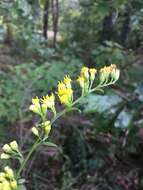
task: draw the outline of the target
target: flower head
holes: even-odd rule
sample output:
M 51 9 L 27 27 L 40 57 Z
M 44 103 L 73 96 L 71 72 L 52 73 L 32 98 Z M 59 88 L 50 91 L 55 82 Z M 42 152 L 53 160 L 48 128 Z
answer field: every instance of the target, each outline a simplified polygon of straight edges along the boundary
M 29 108 L 29 110 L 41 115 L 41 110 L 40 101 L 38 97 L 36 97 L 32 99 L 32 103 Z
M 66 75 L 64 78 L 64 84 L 65 84 L 67 88 L 71 88 L 71 81 L 72 81 L 70 77 L 71 76 Z
M 81 70 L 80 75 L 87 79 L 89 79 L 89 68 L 87 67 L 83 67 Z
M 4 152 L 9 153 L 11 153 L 12 152 L 11 147 L 7 144 L 5 144 L 2 148 Z
M 71 85 L 71 80 L 69 76 L 67 76 L 65 77 L 63 82 L 59 82 L 58 86 L 58 90 L 57 94 L 58 92 L 58 96 L 59 98 L 61 103 L 67 106 L 71 105 L 71 104 L 73 100 L 73 91 Z
M 53 93 L 50 95 L 43 96 L 43 99 L 41 99 L 42 104 L 48 105 L 46 106 L 51 109 L 51 108 L 55 106 L 55 97 Z
M 15 151 L 20 151 L 18 149 L 18 145 L 16 141 L 12 141 L 10 144 L 11 149 Z
M 89 70 L 90 76 L 90 80 L 93 81 L 94 81 L 95 77 L 95 75 L 97 72 L 98 71 L 94 68 L 90 68 Z
M 89 75 L 90 77 L 89 72 L 89 68 L 87 67 L 83 67 L 80 72 L 80 76 L 79 74 L 77 81 L 81 87 L 82 91 L 82 95 L 87 94 L 89 90 L 90 82 Z
M 43 98 L 39 100 L 41 100 L 41 104 L 42 110 L 46 115 L 47 109 L 48 108 L 52 110 L 54 114 L 56 114 L 55 103 L 55 97 L 53 93 L 50 95 L 43 96 Z
M 79 76 L 77 80 L 77 81 L 81 87 L 82 88 L 84 88 L 85 81 L 84 77 L 80 76 Z
M 110 68 L 111 66 L 111 76 L 116 82 L 118 80 L 120 75 L 120 71 L 116 66 L 115 64 L 111 64 Z
M 17 157 L 18 159 L 19 155 L 21 158 L 21 154 L 19 150 L 18 145 L 16 141 L 13 141 L 8 144 L 5 144 L 2 148 L 3 152 L 0 157 L 2 159 L 8 159 L 13 157 Z
M 34 135 L 39 137 L 39 132 L 37 128 L 36 127 L 32 127 L 32 129 L 31 130 Z
M 6 160 L 10 158 L 11 156 L 9 154 L 3 153 L 0 155 L 0 158 Z
M 8 166 L 7 165 L 4 169 L 4 171 L 0 173 L 0 190 L 16 190 L 17 188 L 17 182 L 15 178 L 13 170 Z
M 118 70 L 115 64 L 111 64 L 110 66 L 106 66 L 100 69 L 100 81 L 101 83 L 105 83 L 108 82 L 109 78 L 110 78 L 112 82 L 114 82 L 118 80 L 120 73 L 119 68 Z

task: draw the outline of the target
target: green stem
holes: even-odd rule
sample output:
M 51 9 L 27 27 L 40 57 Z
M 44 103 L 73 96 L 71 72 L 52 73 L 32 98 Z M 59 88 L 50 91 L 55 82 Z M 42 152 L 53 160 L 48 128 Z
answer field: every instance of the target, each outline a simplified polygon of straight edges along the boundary
M 22 171 L 30 158 L 35 149 L 40 145 L 41 141 L 38 139 L 33 145 L 25 159 L 22 163 L 17 173 L 17 178 L 19 178 Z

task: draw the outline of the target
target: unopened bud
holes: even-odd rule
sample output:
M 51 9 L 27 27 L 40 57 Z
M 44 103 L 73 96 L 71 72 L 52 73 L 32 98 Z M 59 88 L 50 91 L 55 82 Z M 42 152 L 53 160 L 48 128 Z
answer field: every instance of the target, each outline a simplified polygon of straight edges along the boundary
M 10 144 L 10 147 L 13 149 L 11 150 L 18 151 L 18 145 L 16 141 L 12 141 Z
M 12 153 L 10 152 L 12 151 L 10 146 L 7 144 L 5 144 L 2 148 L 4 152 L 8 153 Z
M 2 153 L 0 157 L 2 159 L 9 159 L 11 156 L 5 153 Z
M 10 182 L 10 184 L 13 190 L 16 190 L 17 188 L 17 182 L 18 181 L 14 180 Z
M 39 137 L 39 133 L 36 127 L 32 127 L 32 129 L 31 130 L 34 135 Z

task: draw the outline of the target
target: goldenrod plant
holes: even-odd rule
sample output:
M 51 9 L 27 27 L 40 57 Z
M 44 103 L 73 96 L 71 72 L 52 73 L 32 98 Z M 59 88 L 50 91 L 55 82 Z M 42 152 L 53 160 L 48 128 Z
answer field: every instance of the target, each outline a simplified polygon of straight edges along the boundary
M 32 127 L 31 130 L 36 139 L 26 156 L 22 154 L 22 152 L 19 148 L 18 144 L 15 140 L 9 143 L 4 145 L 2 148 L 3 151 L 1 155 L 1 159 L 5 160 L 10 159 L 19 159 L 19 169 L 14 171 L 8 166 L 5 167 L 3 172 L 0 173 L 0 190 L 20 190 L 22 186 L 22 182 L 24 182 L 21 177 L 22 177 L 22 172 L 25 168 L 34 151 L 41 145 L 45 143 L 51 145 L 48 139 L 52 128 L 53 123 L 61 116 L 68 112 L 76 109 L 76 105 L 86 96 L 90 93 L 99 90 L 104 90 L 101 88 L 114 84 L 118 80 L 120 73 L 119 69 L 114 65 L 109 65 L 111 66 L 106 66 L 102 68 L 98 71 L 94 68 L 82 67 L 80 74 L 75 82 L 79 84 L 81 89 L 81 96 L 75 100 L 74 95 L 74 91 L 72 87 L 72 83 L 73 83 L 72 79 L 68 75 L 64 77 L 64 80 L 59 82 L 57 88 L 56 92 L 49 95 L 43 96 L 42 98 L 36 97 L 32 99 L 32 103 L 29 108 L 29 110 L 39 115 L 40 119 L 40 123 Z M 63 107 L 63 111 L 57 112 L 55 103 L 58 98 Z M 47 114 L 49 111 L 53 113 L 52 119 L 47 118 Z M 94 84 L 96 77 L 98 80 Z

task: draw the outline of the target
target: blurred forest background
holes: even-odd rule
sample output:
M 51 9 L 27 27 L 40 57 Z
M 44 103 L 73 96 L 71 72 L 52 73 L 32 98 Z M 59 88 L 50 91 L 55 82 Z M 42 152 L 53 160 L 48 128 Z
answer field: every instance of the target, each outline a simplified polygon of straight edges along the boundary
M 24 140 L 28 140 L 28 143 L 24 150 L 28 150 L 29 145 L 33 140 L 28 132 L 38 118 L 33 116 L 28 110 L 32 97 L 45 95 L 55 89 L 57 84 L 58 80 L 62 80 L 65 74 L 69 74 L 74 78 L 84 64 L 90 67 L 100 68 L 106 65 L 115 64 L 121 69 L 121 75 L 119 80 L 112 88 L 105 89 L 105 93 L 92 94 L 85 99 L 80 106 L 82 113 L 70 113 L 59 120 L 53 127 L 51 139 L 59 148 L 47 147 L 42 147 L 35 153 L 23 175 L 27 180 L 27 190 L 34 190 L 139 190 L 143 190 L 143 75 L 143 0 L 1 0 L 0 3 L 0 145 L 16 138 L 22 148 Z

